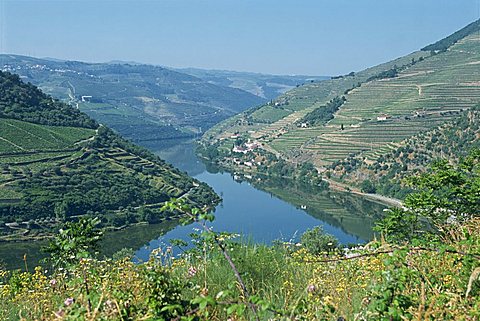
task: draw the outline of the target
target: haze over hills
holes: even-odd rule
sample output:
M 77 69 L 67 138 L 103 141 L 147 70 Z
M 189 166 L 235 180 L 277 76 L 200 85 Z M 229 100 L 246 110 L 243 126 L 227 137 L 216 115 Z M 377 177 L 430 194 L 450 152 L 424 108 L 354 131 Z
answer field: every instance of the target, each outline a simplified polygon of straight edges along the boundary
M 190 136 L 196 133 L 203 131 L 219 121 L 237 113 L 250 106 L 262 103 L 263 99 L 241 90 L 213 85 L 195 77 L 157 66 L 120 64 L 99 64 L 70 61 L 55 61 L 15 55 L 1 55 L 0 60 L 3 70 L 17 73 L 25 80 L 39 86 L 42 90 L 79 108 L 100 122 L 109 125 L 126 137 L 136 140 L 143 140 Z
M 105 227 L 119 227 L 138 222 L 156 222 L 172 218 L 172 213 L 160 211 L 162 204 L 173 197 L 181 197 L 194 203 L 214 206 L 220 198 L 207 185 L 187 176 L 144 149 L 127 142 L 107 127 L 100 125 L 84 113 L 45 94 L 32 85 L 23 83 L 17 75 L 0 72 L 0 175 L 0 233 L 18 240 L 24 237 L 33 237 L 53 231 L 57 225 L 73 218 L 86 215 L 99 217 Z
M 406 56 L 359 72 L 334 77 L 330 80 L 305 85 L 287 92 L 272 102 L 256 108 L 252 108 L 219 124 L 207 132 L 204 137 L 207 146 L 216 145 L 225 165 L 239 168 L 231 162 L 240 155 L 231 151 L 232 144 L 240 144 L 249 139 L 258 143 L 262 150 L 273 154 L 294 164 L 310 162 L 323 172 L 335 163 L 353 155 L 368 162 L 373 162 L 379 157 L 404 145 L 406 139 L 421 132 L 435 128 L 457 117 L 463 112 L 480 103 L 480 48 L 479 19 L 451 36 Z M 255 152 L 241 158 L 247 160 L 255 159 Z
M 177 70 L 197 77 L 214 84 L 221 86 L 226 86 L 241 89 L 268 100 L 273 99 L 298 86 L 303 85 L 308 82 L 316 82 L 328 79 L 331 77 L 323 76 L 289 75 L 272 75 L 249 72 L 242 72 L 223 70 L 207 70 L 195 68 L 182 68 Z
M 75 106 L 100 122 L 113 128 L 126 137 L 138 141 L 144 141 L 171 138 L 190 137 L 201 133 L 222 120 L 238 113 L 249 107 L 261 104 L 284 91 L 306 81 L 306 77 L 274 76 L 240 73 L 191 70 L 194 75 L 162 67 L 131 62 L 87 63 L 49 58 L 42 59 L 15 55 L 0 55 L 0 63 L 2 70 L 18 73 L 24 80 L 37 85 L 49 94 Z

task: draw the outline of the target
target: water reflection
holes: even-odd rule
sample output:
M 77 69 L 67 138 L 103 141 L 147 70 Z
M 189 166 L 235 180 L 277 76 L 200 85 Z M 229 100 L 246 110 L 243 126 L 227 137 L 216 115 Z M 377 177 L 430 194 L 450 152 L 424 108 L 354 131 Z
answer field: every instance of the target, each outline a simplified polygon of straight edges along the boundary
M 274 240 L 281 239 L 285 240 L 296 239 L 307 229 L 320 224 L 326 232 L 337 237 L 342 244 L 365 242 L 373 237 L 371 228 L 373 223 L 381 214 L 384 206 L 355 195 L 324 190 L 308 185 L 303 185 L 284 179 L 266 179 L 261 177 L 249 181 L 235 181 L 231 173 L 223 173 L 212 165 L 205 166 L 195 155 L 194 150 L 195 146 L 193 140 L 183 140 L 143 144 L 163 159 L 200 180 L 209 184 L 224 199 L 215 211 L 216 219 L 213 225 L 215 230 L 242 234 L 243 236 L 256 242 L 270 243 Z M 177 221 L 168 221 L 161 224 L 134 226 L 121 231 L 107 233 L 105 239 L 101 245 L 101 255 L 109 256 L 123 248 L 137 249 L 136 254 L 139 260 L 146 260 L 152 250 L 166 244 L 171 239 L 181 239 L 189 241 L 194 226 L 179 226 Z M 30 266 L 36 265 L 42 256 L 39 250 L 44 243 L 40 242 L 24 242 L 20 243 L 0 243 L 0 257 L 10 269 L 24 266 L 23 254 L 27 252 L 27 259 Z

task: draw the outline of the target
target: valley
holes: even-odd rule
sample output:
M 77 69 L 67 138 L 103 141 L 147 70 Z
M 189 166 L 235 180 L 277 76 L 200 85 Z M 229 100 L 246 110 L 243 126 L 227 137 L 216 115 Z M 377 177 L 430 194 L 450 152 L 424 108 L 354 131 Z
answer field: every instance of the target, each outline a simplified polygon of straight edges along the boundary
M 0 320 L 78 320 L 241 321 L 480 320 L 480 23 L 477 0 L 440 3 L 436 0 L 359 2 L 317 1 L 264 1 L 252 3 L 229 1 L 96 1 L 0 1 Z
M 103 226 L 115 229 L 142 222 L 157 222 L 174 218 L 178 214 L 159 211 L 164 202 L 174 197 L 183 198 L 194 203 L 214 207 L 220 200 L 208 186 L 188 177 L 146 150 L 132 144 L 77 110 L 51 98 L 32 85 L 21 82 L 18 76 L 0 72 L 0 87 L 3 93 L 0 99 L 0 219 L 1 223 L 0 240 L 14 240 L 37 239 L 47 237 L 66 221 L 85 216 L 100 216 Z
M 285 91 L 308 81 L 321 80 L 327 77 L 293 76 L 278 76 L 247 73 L 194 69 L 176 70 L 169 68 L 131 62 L 89 63 L 3 54 L 0 58 L 0 70 L 18 73 L 23 80 L 31 82 L 52 96 L 76 107 L 101 123 L 115 130 L 125 137 L 136 142 L 145 142 L 163 139 L 193 138 L 198 136 L 215 124 L 252 106 L 259 105 Z

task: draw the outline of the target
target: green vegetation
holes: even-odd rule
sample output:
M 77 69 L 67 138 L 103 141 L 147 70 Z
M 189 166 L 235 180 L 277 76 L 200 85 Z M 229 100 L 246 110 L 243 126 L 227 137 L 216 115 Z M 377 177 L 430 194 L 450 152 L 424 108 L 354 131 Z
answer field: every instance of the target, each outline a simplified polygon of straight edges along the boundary
M 396 65 L 395 66 L 388 70 L 380 72 L 379 74 L 367 78 L 367 83 L 368 81 L 385 79 L 391 78 L 394 78 L 398 76 L 398 69 Z
M 143 141 L 190 137 L 195 137 L 222 120 L 244 110 L 248 107 L 264 103 L 267 99 L 245 91 L 220 84 L 215 84 L 207 80 L 169 69 L 151 65 L 133 64 L 87 63 L 71 61 L 56 61 L 16 55 L 1 55 L 2 69 L 17 73 L 24 79 L 38 86 L 47 93 L 81 110 L 97 121 L 119 132 L 122 136 L 137 142 Z M 92 120 L 71 107 L 62 111 L 63 116 L 73 112 L 92 122 Z M 49 123 L 41 123 L 55 125 L 57 115 L 47 114 Z M 29 115 L 26 121 L 35 121 L 35 115 Z M 46 103 L 51 103 L 51 97 Z M 13 115 L 10 111 L 9 118 Z
M 53 240 L 52 262 L 61 262 L 62 268 L 46 271 L 40 267 L 29 273 L 27 265 L 24 270 L 12 271 L 0 270 L 0 318 L 8 320 L 62 318 L 66 320 L 117 320 L 122 319 L 171 320 L 340 320 L 362 319 L 367 320 L 476 320 L 480 315 L 479 251 L 480 246 L 478 197 L 470 187 L 478 186 L 480 154 L 475 153 L 459 167 L 443 168 L 447 172 L 428 174 L 411 181 L 419 191 L 411 195 L 412 202 L 407 212 L 418 221 L 424 213 L 442 214 L 432 210 L 432 202 L 440 201 L 433 208 L 439 210 L 450 203 L 442 198 L 449 193 L 456 199 L 459 194 L 474 196 L 463 199 L 462 218 L 453 222 L 430 220 L 433 229 L 423 229 L 423 233 L 409 234 L 408 238 L 393 238 L 404 222 L 391 213 L 379 226 L 385 233 L 380 241 L 373 241 L 363 246 L 341 249 L 336 247 L 336 241 L 315 228 L 304 234 L 300 244 L 280 243 L 273 246 L 255 245 L 235 242 L 232 235 L 212 232 L 205 222 L 213 219 L 212 215 L 177 201 L 167 203 L 165 209 L 176 210 L 186 214 L 189 222 L 198 221 L 203 232 L 194 237 L 194 247 L 175 258 L 171 248 L 158 249 L 147 263 L 133 264 L 127 250 L 110 259 L 98 260 L 92 250 L 98 239 L 94 221 L 83 221 L 67 225 L 64 231 Z M 68 262 L 55 259 L 64 257 L 73 258 Z M 465 174 L 465 180 L 456 180 Z M 463 174 L 455 175 L 459 169 Z
M 319 255 L 326 252 L 331 252 L 337 249 L 339 245 L 337 239 L 333 236 L 329 234 L 325 234 L 323 229 L 319 226 L 313 228 L 306 231 L 301 237 L 301 243 L 304 248 L 310 253 L 315 255 Z
M 340 107 L 344 104 L 346 100 L 344 96 L 340 97 L 336 97 L 331 100 L 324 106 L 317 108 L 303 117 L 299 122 L 306 123 L 309 125 L 316 125 L 323 124 L 327 122 L 332 119 L 335 112 L 337 112 Z
M 98 125 L 86 115 L 71 107 L 53 100 L 30 84 L 21 83 L 20 77 L 1 72 L 0 83 L 7 94 L 1 98 L 0 139 L 0 237 L 4 240 L 16 240 L 49 236 L 64 221 L 75 221 L 82 217 L 98 216 L 102 227 L 122 227 L 140 222 L 156 223 L 177 217 L 177 214 L 159 211 L 162 204 L 173 197 L 180 197 L 192 203 L 212 207 L 220 200 L 208 186 L 189 178 L 146 150 L 123 139 L 105 126 Z
M 473 34 L 480 31 L 480 19 L 473 22 L 449 36 L 434 43 L 422 48 L 423 51 L 446 51 L 450 47 L 460 40 L 471 34 Z
M 477 125 L 462 115 L 480 102 L 480 93 L 478 79 L 478 63 L 480 56 L 478 33 L 471 31 L 479 25 L 477 21 L 450 39 L 455 39 L 448 50 L 439 52 L 434 55 L 425 55 L 425 51 L 418 51 L 404 57 L 361 71 L 313 84 L 307 84 L 291 90 L 269 104 L 251 109 L 214 127 L 203 136 L 202 143 L 206 146 L 218 146 L 217 162 L 230 165 L 235 171 L 243 167 L 233 163 L 232 155 L 224 152 L 231 147 L 229 137 L 234 134 L 258 142 L 261 148 L 289 164 L 311 163 L 320 173 L 336 181 L 343 181 L 367 192 L 374 192 L 402 198 L 411 190 L 398 184 L 404 172 L 410 173 L 421 169 L 429 161 L 443 155 L 450 155 L 457 150 L 463 156 L 473 145 L 478 144 Z M 265 163 L 265 168 L 271 169 L 275 164 Z M 441 136 L 427 134 L 444 131 Z M 281 109 L 282 113 L 273 113 L 274 108 Z M 457 124 L 453 122 L 460 118 L 465 120 Z M 261 120 L 252 115 L 262 115 Z M 345 97 L 342 105 L 339 97 Z M 446 124 L 452 128 L 446 131 Z M 330 104 L 331 108 L 324 108 Z
M 414 238 L 430 240 L 434 237 L 442 236 L 449 231 L 448 226 L 452 224 L 462 224 L 474 217 L 478 217 L 480 210 L 480 149 L 474 149 L 468 156 L 461 160 L 457 166 L 450 165 L 446 159 L 433 163 L 427 172 L 415 176 L 411 176 L 406 180 L 415 192 L 407 195 L 404 204 L 404 209 L 397 209 L 391 210 L 389 215 L 378 224 L 377 228 L 389 241 L 404 242 Z
M 22 84 L 18 75 L 7 73 L 0 71 L 0 90 L 2 94 L 0 97 L 0 117 L 5 118 L 12 118 L 44 125 L 67 126 L 75 127 L 94 128 L 98 127 L 97 123 L 86 115 L 77 110 L 55 100 L 42 92 L 36 87 L 31 84 Z
M 367 181 L 371 188 L 382 194 L 402 198 L 411 191 L 410 187 L 401 184 L 402 179 L 423 171 L 432 162 L 445 156 L 453 163 L 458 163 L 462 157 L 466 157 L 471 150 L 480 148 L 480 112 L 478 106 L 458 115 L 456 119 L 450 121 L 437 128 L 416 135 L 403 141 L 401 146 L 383 153 L 379 153 L 378 157 L 373 161 L 367 161 L 359 154 L 348 156 L 345 160 L 333 162 L 328 172 L 331 177 L 356 185 L 361 180 L 365 180 L 361 184 L 362 190 Z

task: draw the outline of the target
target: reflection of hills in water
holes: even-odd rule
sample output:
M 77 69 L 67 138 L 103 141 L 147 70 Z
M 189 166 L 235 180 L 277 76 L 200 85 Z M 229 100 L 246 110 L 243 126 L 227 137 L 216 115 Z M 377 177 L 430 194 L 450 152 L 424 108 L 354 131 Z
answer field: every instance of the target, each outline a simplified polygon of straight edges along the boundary
M 164 160 L 179 169 L 186 172 L 193 177 L 204 172 L 205 170 L 205 165 L 195 156 L 195 140 L 191 139 L 173 139 L 169 140 L 162 140 L 151 142 L 142 142 L 142 146 L 147 148 Z
M 275 178 L 266 180 L 258 181 L 254 183 L 255 187 L 271 193 L 283 200 L 303 209 L 310 215 L 331 225 L 339 228 L 347 233 L 368 241 L 372 239 L 374 235 L 372 229 L 374 222 L 381 217 L 383 210 L 386 206 L 349 193 L 335 192 L 328 189 L 321 189 L 310 185 L 300 184 L 291 180 Z
M 178 220 L 171 220 L 156 224 L 132 226 L 119 231 L 105 233 L 105 235 L 99 246 L 100 252 L 98 257 L 110 257 L 116 252 L 124 248 L 130 248 L 134 250 L 146 245 L 152 240 L 155 239 L 173 229 L 179 224 Z M 4 266 L 8 269 L 13 269 L 24 268 L 25 264 L 23 259 L 25 253 L 29 269 L 37 266 L 42 259 L 46 257 L 45 253 L 41 252 L 41 248 L 47 245 L 48 241 L 43 240 L 34 242 L 6 242 L 1 244 L 0 249 L 0 266 Z

